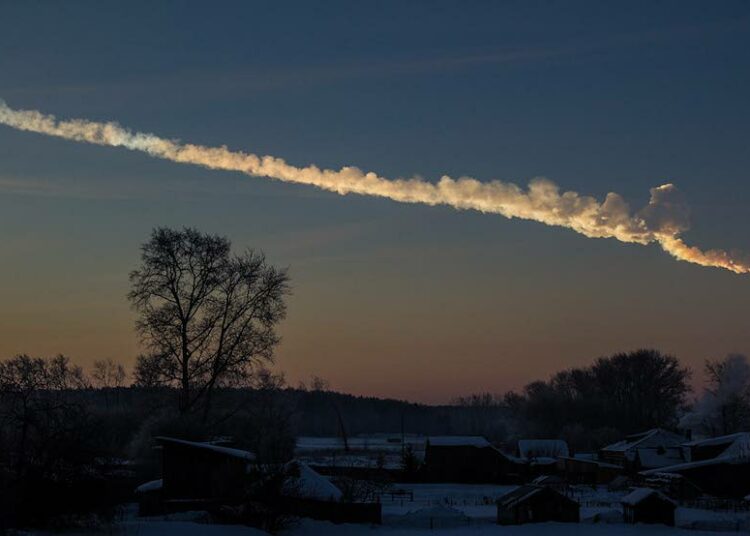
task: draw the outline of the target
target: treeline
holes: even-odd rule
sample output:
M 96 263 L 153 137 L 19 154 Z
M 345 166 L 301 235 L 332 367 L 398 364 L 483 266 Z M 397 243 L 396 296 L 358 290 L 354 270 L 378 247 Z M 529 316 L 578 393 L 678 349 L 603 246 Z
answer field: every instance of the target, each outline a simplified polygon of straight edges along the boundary
M 690 371 L 674 357 L 654 350 L 643 349 L 596 359 L 590 366 L 562 370 L 545 381 L 533 381 L 520 391 L 496 395 L 487 393 L 458 398 L 455 403 L 476 411 L 476 420 L 505 419 L 506 441 L 512 442 L 520 437 L 537 438 L 563 438 L 576 450 L 591 451 L 621 438 L 625 435 L 657 427 L 712 436 L 750 430 L 750 364 L 745 356 L 734 354 L 718 360 L 708 360 L 705 364 L 706 390 L 697 398 L 691 398 Z

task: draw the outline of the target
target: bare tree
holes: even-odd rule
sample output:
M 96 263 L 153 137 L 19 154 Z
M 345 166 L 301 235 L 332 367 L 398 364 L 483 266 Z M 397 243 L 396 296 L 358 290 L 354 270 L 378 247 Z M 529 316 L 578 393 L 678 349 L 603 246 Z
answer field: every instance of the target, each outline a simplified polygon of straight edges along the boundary
M 252 373 L 254 364 L 272 361 L 274 347 L 280 340 L 274 328 L 285 315 L 284 297 L 289 291 L 287 271 L 269 265 L 263 254 L 249 250 L 239 255 L 231 254 L 231 243 L 227 238 L 203 233 L 191 228 L 179 230 L 158 227 L 142 247 L 141 266 L 130 274 L 131 288 L 128 298 L 140 316 L 135 326 L 148 352 L 138 358 L 135 374 L 138 384 L 177 386 L 180 390 L 179 410 L 184 413 L 190 411 L 201 399 L 208 405 L 214 388 L 244 383 Z

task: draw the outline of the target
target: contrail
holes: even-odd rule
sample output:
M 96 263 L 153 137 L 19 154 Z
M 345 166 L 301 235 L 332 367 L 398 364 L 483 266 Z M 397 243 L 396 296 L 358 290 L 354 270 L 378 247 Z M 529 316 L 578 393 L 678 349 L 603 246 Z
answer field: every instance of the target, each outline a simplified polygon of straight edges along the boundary
M 390 179 L 352 167 L 344 167 L 339 170 L 321 169 L 314 165 L 298 167 L 287 164 L 283 159 L 230 150 L 226 147 L 207 147 L 161 138 L 152 134 L 131 131 L 114 122 L 102 123 L 79 119 L 64 120 L 33 110 L 13 110 L 0 100 L 0 123 L 14 128 L 87 143 L 125 148 L 146 153 L 153 157 L 215 169 L 241 172 L 253 176 L 265 177 L 286 182 L 310 185 L 342 195 L 351 193 L 387 198 L 398 202 L 448 206 L 540 222 L 548 225 L 565 227 L 591 238 L 614 238 L 623 242 L 643 244 L 657 243 L 674 258 L 703 266 L 723 268 L 741 274 L 750 273 L 750 255 L 720 250 L 702 250 L 684 243 L 680 235 L 689 228 L 689 210 L 681 194 L 673 184 L 665 184 L 652 189 L 649 205 L 632 214 L 627 203 L 618 193 L 608 193 L 603 201 L 571 191 L 561 192 L 557 185 L 544 178 L 533 179 L 525 189 L 511 183 L 499 181 L 482 182 L 468 177 L 453 179 L 444 175 L 436 184 L 419 178 L 403 179 Z

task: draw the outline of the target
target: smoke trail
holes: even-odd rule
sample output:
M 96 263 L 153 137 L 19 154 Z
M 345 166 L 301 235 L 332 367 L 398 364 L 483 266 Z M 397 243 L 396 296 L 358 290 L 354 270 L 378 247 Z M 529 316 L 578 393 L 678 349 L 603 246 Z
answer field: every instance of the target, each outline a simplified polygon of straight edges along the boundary
M 603 202 L 571 191 L 561 192 L 553 182 L 542 178 L 532 180 L 526 190 L 514 184 L 499 181 L 481 182 L 469 177 L 454 179 L 444 175 L 436 184 L 419 179 L 389 179 L 352 167 L 344 167 L 339 170 L 321 169 L 316 166 L 298 167 L 287 164 L 283 159 L 229 150 L 225 147 L 206 147 L 160 138 L 152 134 L 133 132 L 114 122 L 101 123 L 78 119 L 63 121 L 37 111 L 11 109 L 0 99 L 0 123 L 19 129 L 82 142 L 125 148 L 146 153 L 153 157 L 215 169 L 238 171 L 249 175 L 266 177 L 286 182 L 310 185 L 342 195 L 351 193 L 388 198 L 397 202 L 448 206 L 540 222 L 548 225 L 566 227 L 586 236 L 596 238 L 615 238 L 623 242 L 643 244 L 656 243 L 677 259 L 705 266 L 722 268 L 738 273 L 750 273 L 750 256 L 718 250 L 703 251 L 685 244 L 678 236 L 688 228 L 688 208 L 680 192 L 670 183 L 652 189 L 650 203 L 641 210 L 632 214 L 626 201 L 617 193 L 608 193 Z

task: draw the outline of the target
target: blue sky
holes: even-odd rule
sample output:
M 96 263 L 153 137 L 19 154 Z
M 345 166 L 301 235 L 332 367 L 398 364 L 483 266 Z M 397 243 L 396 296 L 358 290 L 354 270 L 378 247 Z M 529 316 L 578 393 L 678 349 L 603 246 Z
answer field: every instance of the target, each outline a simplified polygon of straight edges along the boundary
M 686 194 L 692 210 L 689 242 L 702 246 L 750 250 L 748 126 L 750 117 L 750 6 L 745 2 L 421 2 L 337 3 L 232 2 L 94 3 L 0 3 L 0 96 L 12 106 L 95 120 L 114 119 L 131 128 L 194 142 L 281 156 L 293 164 L 354 165 L 392 177 L 460 175 L 525 183 L 535 176 L 547 176 L 563 188 L 601 197 L 615 190 L 637 208 L 647 203 L 649 189 L 670 180 Z M 563 229 L 450 209 L 398 205 L 385 200 L 338 196 L 303 187 L 157 161 L 116 149 L 88 146 L 0 128 L 0 281 L 0 354 L 64 352 L 86 364 L 99 356 L 132 362 L 138 350 L 126 301 L 127 273 L 137 263 L 138 247 L 154 225 L 190 225 L 229 236 L 238 247 L 261 247 L 275 263 L 291 266 L 295 290 L 277 362 L 293 381 L 318 373 L 342 390 L 441 401 L 472 390 L 504 390 L 607 353 L 649 345 L 674 353 L 698 371 L 703 359 L 750 348 L 746 319 L 750 293 L 747 277 L 675 262 L 658 249 L 585 238 Z

